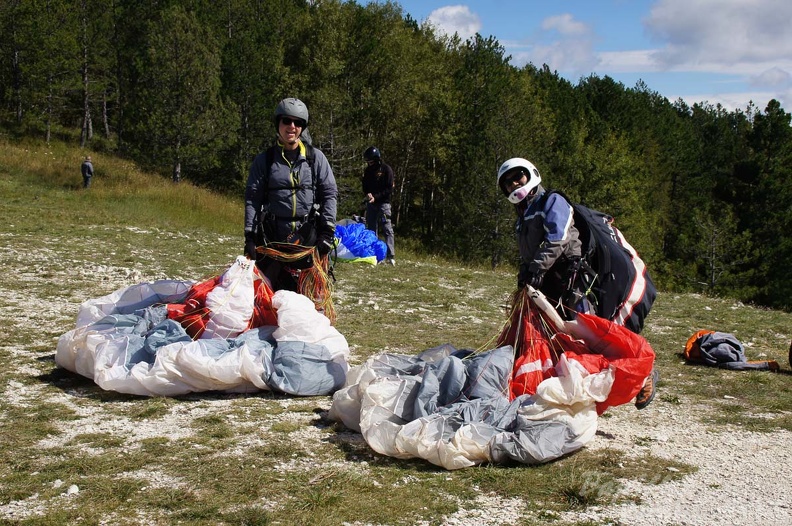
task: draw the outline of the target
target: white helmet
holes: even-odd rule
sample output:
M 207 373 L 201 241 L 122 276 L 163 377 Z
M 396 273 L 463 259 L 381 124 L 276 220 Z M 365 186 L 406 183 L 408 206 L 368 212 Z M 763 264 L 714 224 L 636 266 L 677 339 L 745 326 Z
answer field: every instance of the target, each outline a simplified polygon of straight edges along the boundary
M 527 183 L 523 186 L 516 189 L 508 195 L 508 199 L 512 204 L 517 204 L 524 200 L 541 182 L 541 178 L 537 168 L 529 161 L 523 158 L 512 158 L 503 163 L 498 171 L 497 178 L 497 185 L 500 191 L 505 191 L 501 186 L 501 181 L 503 176 L 512 171 L 519 170 L 525 174 L 528 178 Z

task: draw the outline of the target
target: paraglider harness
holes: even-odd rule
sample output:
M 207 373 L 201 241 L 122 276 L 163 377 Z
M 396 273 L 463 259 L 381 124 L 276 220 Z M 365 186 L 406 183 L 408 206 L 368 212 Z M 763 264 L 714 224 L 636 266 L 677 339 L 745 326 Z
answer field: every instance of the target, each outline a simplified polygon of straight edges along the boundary
M 315 202 L 317 182 L 315 166 L 315 151 L 312 145 L 305 143 L 306 159 L 311 171 L 311 188 L 314 201 L 308 214 L 300 218 L 288 218 L 297 221 L 302 221 L 301 226 L 289 235 L 284 242 L 270 241 L 276 239 L 275 224 L 277 217 L 267 209 L 261 210 L 255 233 L 257 245 L 271 247 L 280 251 L 288 253 L 293 252 L 298 247 L 316 246 L 320 205 Z M 273 187 L 269 185 L 270 172 L 277 146 L 272 146 L 265 151 L 267 193 L 284 189 L 297 190 L 306 187 L 301 184 L 282 187 Z M 310 268 L 313 264 L 313 257 L 309 255 L 301 259 L 290 262 L 289 267 L 298 270 Z M 332 266 L 330 272 L 332 276 Z
M 564 197 L 573 209 L 574 223 L 579 232 L 582 249 L 581 259 L 569 259 L 567 269 L 563 276 L 566 288 L 561 297 L 562 304 L 573 312 L 583 299 L 589 300 L 598 316 L 615 322 L 636 333 L 640 333 L 644 319 L 651 308 L 657 292 L 643 262 L 614 225 L 612 216 L 573 202 L 562 192 L 550 189 L 541 198 L 540 209 L 548 197 L 554 193 Z

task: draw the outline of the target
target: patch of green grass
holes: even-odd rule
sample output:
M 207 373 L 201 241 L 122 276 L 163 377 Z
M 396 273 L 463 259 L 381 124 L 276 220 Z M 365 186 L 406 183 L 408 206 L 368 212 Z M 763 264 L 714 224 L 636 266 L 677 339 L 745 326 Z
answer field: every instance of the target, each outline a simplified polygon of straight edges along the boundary
M 133 420 L 155 420 L 167 416 L 177 403 L 174 399 L 162 397 L 154 397 L 152 398 L 146 398 L 138 400 L 132 403 L 126 404 L 118 414 L 124 415 Z
M 233 437 L 234 432 L 224 416 L 220 415 L 209 415 L 197 418 L 193 420 L 192 425 L 196 432 L 196 435 L 206 439 L 224 439 Z
M 682 405 L 683 403 L 679 396 L 671 394 L 664 394 L 659 396 L 659 400 L 665 403 L 672 405 Z
M 465 488 L 473 488 L 486 494 L 494 494 L 506 498 L 520 497 L 525 500 L 529 510 L 546 515 L 578 510 L 594 506 L 605 506 L 619 502 L 618 494 L 623 485 L 622 479 L 636 479 L 653 485 L 677 479 L 696 470 L 691 466 L 681 463 L 647 455 L 636 458 L 612 451 L 600 452 L 584 450 L 549 464 L 538 466 L 482 466 L 452 473 L 446 486 L 454 495 L 466 495 Z M 467 493 L 468 499 L 473 496 Z
M 227 512 L 221 512 L 219 516 L 220 520 L 225 524 L 243 526 L 267 526 L 273 524 L 275 521 L 266 510 L 255 507 L 243 507 L 243 508 Z
M 505 319 L 504 306 L 507 302 L 510 291 L 503 272 L 458 275 L 455 268 L 427 264 L 404 254 L 397 267 L 356 268 L 349 265 L 339 265 L 336 272 L 341 299 L 337 306 L 338 316 L 337 328 L 355 345 L 356 354 L 362 354 L 363 358 L 385 351 L 413 354 L 449 342 L 458 348 L 478 348 L 484 346 L 492 336 L 499 331 Z M 481 298 L 482 291 L 488 291 Z
M 295 524 L 314 524 L 329 525 L 346 523 L 389 524 L 409 525 L 421 520 L 435 522 L 444 516 L 454 513 L 459 508 L 453 499 L 449 499 L 443 485 L 436 484 L 437 475 L 418 472 L 407 475 L 400 469 L 379 469 L 369 477 L 340 472 L 322 478 L 311 473 L 286 502 L 283 511 L 286 515 L 293 518 Z M 386 493 L 389 498 L 383 498 Z
M 140 441 L 139 446 L 141 451 L 153 457 L 164 457 L 169 451 L 172 442 L 167 437 L 153 437 L 151 438 L 147 438 Z
M 792 406 L 792 384 L 789 380 L 791 373 L 787 355 L 792 333 L 792 314 L 759 309 L 729 300 L 692 294 L 660 294 L 650 314 L 643 334 L 655 350 L 661 377 L 659 396 L 660 401 L 681 400 L 681 405 L 707 405 L 712 409 L 702 414 L 702 418 L 721 423 L 727 423 L 735 417 L 733 405 L 738 405 L 749 414 L 777 413 L 775 418 L 764 418 L 750 423 L 753 430 L 790 429 L 790 420 L 783 412 Z M 686 363 L 682 354 L 687 341 L 699 328 L 730 333 L 744 344 L 747 360 L 776 360 L 782 368 L 780 373 L 761 371 L 733 371 Z
M 84 434 L 77 435 L 72 439 L 72 443 L 76 445 L 84 445 L 95 449 L 100 448 L 120 448 L 125 442 L 123 438 L 109 434 L 97 433 L 86 433 Z
M 270 431 L 277 433 L 284 433 L 288 434 L 300 429 L 305 426 L 298 422 L 281 421 L 273 423 L 270 427 Z
M 73 410 L 61 404 L 55 403 L 28 406 L 12 406 L 8 404 L 0 404 L 5 416 L 0 422 L 0 434 L 3 438 L 0 452 L 7 447 L 27 447 L 36 442 L 51 435 L 56 435 L 60 433 L 57 424 L 66 422 L 79 418 Z

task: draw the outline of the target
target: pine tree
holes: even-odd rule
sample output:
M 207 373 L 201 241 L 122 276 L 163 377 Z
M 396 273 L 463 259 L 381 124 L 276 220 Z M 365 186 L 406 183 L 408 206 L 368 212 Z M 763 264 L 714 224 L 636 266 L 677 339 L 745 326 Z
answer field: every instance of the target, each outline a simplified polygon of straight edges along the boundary
M 147 53 L 139 66 L 139 80 L 136 92 L 130 95 L 134 103 L 136 113 L 131 132 L 133 145 L 137 154 L 157 167 L 170 169 L 174 182 L 180 181 L 183 169 L 188 168 L 199 174 L 213 168 L 218 163 L 218 151 L 235 140 L 237 127 L 234 106 L 222 100 L 220 89 L 220 54 L 213 36 L 200 25 L 195 16 L 178 6 L 162 11 L 160 18 L 149 25 L 147 36 Z

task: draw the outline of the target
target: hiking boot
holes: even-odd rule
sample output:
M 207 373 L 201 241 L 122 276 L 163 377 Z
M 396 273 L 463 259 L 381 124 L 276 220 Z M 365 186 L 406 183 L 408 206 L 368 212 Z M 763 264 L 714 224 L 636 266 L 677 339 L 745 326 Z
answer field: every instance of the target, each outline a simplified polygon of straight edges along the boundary
M 639 410 L 643 409 L 649 405 L 655 397 L 656 391 L 656 385 L 659 381 L 659 374 L 656 369 L 653 368 L 652 372 L 649 377 L 646 378 L 644 385 L 636 396 L 635 403 L 636 408 Z

